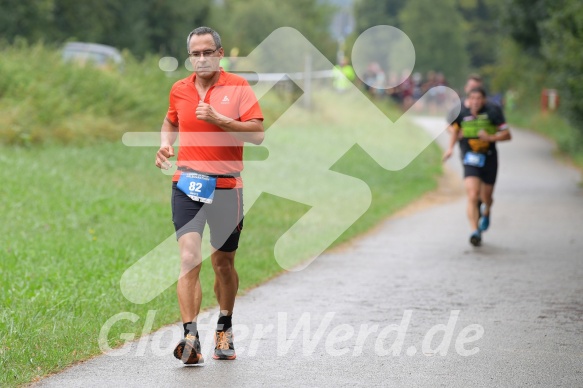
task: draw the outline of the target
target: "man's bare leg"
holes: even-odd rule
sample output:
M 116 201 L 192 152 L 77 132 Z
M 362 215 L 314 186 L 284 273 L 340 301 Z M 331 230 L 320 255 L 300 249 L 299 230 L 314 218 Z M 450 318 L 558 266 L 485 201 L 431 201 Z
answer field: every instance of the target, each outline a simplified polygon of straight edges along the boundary
M 177 285 L 177 292 L 181 315 L 183 323 L 190 322 L 195 322 L 200 310 L 202 294 L 199 278 L 202 260 L 201 245 L 201 237 L 199 233 L 195 232 L 183 234 L 178 240 L 181 262 L 179 279 Z
M 481 182 L 480 178 L 471 176 L 464 179 L 464 184 L 466 189 L 467 199 L 467 214 L 471 229 L 474 231 L 478 229 L 479 211 L 478 206 L 478 202 L 480 198 L 480 190 Z
M 215 275 L 215 280 L 214 289 L 220 309 L 222 315 L 231 315 L 233 311 L 236 296 L 239 284 L 239 279 L 234 263 L 236 251 L 230 252 L 225 252 L 217 250 L 211 254 L 211 260 Z
M 481 231 L 485 231 L 489 228 L 490 222 L 491 209 L 493 202 L 493 197 L 494 185 L 482 183 L 481 188 L 481 193 L 480 195 L 484 204 L 484 209 L 482 215 L 482 217 L 479 222 L 479 227 Z
M 215 334 L 215 349 L 213 358 L 220 360 L 234 360 L 236 357 L 233 341 L 231 316 L 233 312 L 235 300 L 239 283 L 238 275 L 235 268 L 234 261 L 236 252 L 225 252 L 216 250 L 212 253 L 211 258 L 212 263 L 215 274 L 215 280 L 214 289 L 220 309 L 220 315 L 217 324 L 217 331 Z
M 483 215 L 489 216 L 490 214 L 491 207 L 493 203 L 493 197 L 494 185 L 493 185 L 482 183 L 480 196 L 482 201 L 485 205 L 485 209 L 484 210 Z
M 201 243 L 201 237 L 199 233 L 195 232 L 191 232 L 183 235 L 178 239 L 181 263 L 179 279 L 177 285 L 177 295 L 183 324 L 189 323 L 185 327 L 185 338 L 178 343 L 174 350 L 174 356 L 182 361 L 186 364 L 199 364 L 204 362 L 202 355 L 196 327 L 196 320 L 199 313 L 202 298 L 202 294 L 199 276 L 202 262 Z

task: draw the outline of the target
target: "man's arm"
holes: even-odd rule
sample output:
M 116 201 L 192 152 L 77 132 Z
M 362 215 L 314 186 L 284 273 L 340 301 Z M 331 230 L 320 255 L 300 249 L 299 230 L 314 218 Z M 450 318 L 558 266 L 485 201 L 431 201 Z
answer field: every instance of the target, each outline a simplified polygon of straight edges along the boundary
M 178 126 L 175 125 L 166 117 L 163 122 L 161 129 L 161 145 L 156 155 L 156 160 L 155 165 L 159 168 L 166 170 L 172 167 L 172 163 L 167 159 L 174 156 L 174 152 L 173 145 L 177 138 L 178 132 Z
M 218 126 L 225 131 L 230 133 L 236 138 L 242 141 L 252 143 L 258 145 L 262 143 L 264 139 L 264 129 L 262 120 L 257 119 L 253 119 L 243 122 L 233 119 L 218 113 L 213 107 L 208 104 L 201 101 L 196 109 L 196 115 L 198 119 L 214 124 Z
M 451 128 L 450 135 L 450 141 L 448 147 L 444 153 L 443 156 L 443 161 L 445 161 L 450 158 L 453 153 L 453 150 L 458 140 L 458 133 L 460 129 L 459 125 L 458 124 L 454 122 L 450 127 Z
M 491 135 L 486 132 L 487 131 L 481 130 L 478 134 L 479 138 L 486 141 L 491 142 L 506 141 L 511 140 L 511 134 L 509 129 L 507 128 L 508 129 L 501 130 L 496 133 L 497 134 Z
M 479 138 L 486 141 L 491 142 L 506 141 L 511 140 L 511 136 L 510 129 L 505 119 L 502 109 L 498 106 L 494 106 L 491 108 L 493 112 L 491 120 L 492 124 L 496 125 L 498 130 L 496 134 L 492 135 L 483 130 L 478 133 Z

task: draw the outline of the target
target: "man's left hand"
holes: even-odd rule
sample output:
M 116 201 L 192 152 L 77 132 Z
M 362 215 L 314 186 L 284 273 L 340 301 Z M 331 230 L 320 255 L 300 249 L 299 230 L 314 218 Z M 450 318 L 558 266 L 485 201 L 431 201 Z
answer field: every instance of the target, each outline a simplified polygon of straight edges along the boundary
M 492 137 L 483 129 L 479 131 L 478 134 L 479 139 L 485 141 L 492 142 Z

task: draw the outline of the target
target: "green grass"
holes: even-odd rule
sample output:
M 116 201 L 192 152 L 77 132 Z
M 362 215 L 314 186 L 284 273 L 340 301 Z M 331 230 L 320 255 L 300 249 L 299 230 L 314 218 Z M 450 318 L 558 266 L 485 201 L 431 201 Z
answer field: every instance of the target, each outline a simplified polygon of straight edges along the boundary
M 170 215 L 168 178 L 156 171 L 151 162 L 153 153 L 152 149 L 131 149 L 112 143 L 82 148 L 47 147 L 42 149 L 2 148 L 1 161 L 7 166 L 17 160 L 20 168 L 2 170 L 2 212 L 4 220 L 0 227 L 1 265 L 0 362 L 0 385 L 24 383 L 36 377 L 59 370 L 71 363 L 99 353 L 97 339 L 100 328 L 108 318 L 120 312 L 129 311 L 143 318 L 134 324 L 128 321 L 117 323 L 110 334 L 111 346 L 118 344 L 120 332 L 139 333 L 148 310 L 157 310 L 154 328 L 179 320 L 178 309 L 173 287 L 146 305 L 135 305 L 125 299 L 119 289 L 119 280 L 124 270 L 173 232 Z M 387 172 L 356 146 L 335 166 L 335 170 L 366 179 L 373 193 L 372 207 L 336 242 L 342 242 L 370 228 L 386 216 L 435 186 L 435 177 L 439 172 L 437 151 L 430 147 L 407 168 L 398 172 Z M 254 286 L 282 271 L 273 256 L 273 247 L 278 238 L 307 210 L 306 206 L 271 195 L 263 195 L 248 214 L 237 263 L 242 290 Z M 205 307 L 213 305 L 212 271 L 206 262 L 202 277 Z
M 153 330 L 179 320 L 179 311 L 173 286 L 147 304 L 132 304 L 120 292 L 119 281 L 125 270 L 173 233 L 170 210 L 170 178 L 160 173 L 153 165 L 155 148 L 127 148 L 118 141 L 123 132 L 158 126 L 165 111 L 166 95 L 172 80 L 163 79 L 144 90 L 131 106 L 117 113 L 105 106 L 85 114 L 101 117 L 106 126 L 112 125 L 111 137 L 116 142 L 88 141 L 87 136 L 92 130 L 80 125 L 73 128 L 67 139 L 52 130 L 63 124 L 74 109 L 48 117 L 46 134 L 37 117 L 32 117 L 27 134 L 41 134 L 26 141 L 19 135 L 0 148 L 0 161 L 4 167 L 0 172 L 0 213 L 4 219 L 0 227 L 0 386 L 19 385 L 60 370 L 70 364 L 100 353 L 97 339 L 101 328 L 107 319 L 121 312 L 131 312 L 141 317 L 137 322 L 121 321 L 112 327 L 108 343 L 113 347 L 122 344 L 120 333 L 140 333 L 148 310 L 157 310 Z M 370 228 L 395 211 L 436 186 L 436 178 L 441 172 L 440 151 L 432 144 L 403 170 L 393 172 L 383 169 L 360 146 L 354 146 L 332 166 L 332 170 L 364 180 L 371 188 L 372 205 L 333 245 L 347 241 Z M 274 257 L 273 248 L 280 236 L 309 210 L 308 206 L 269 194 L 263 194 L 247 214 L 237 261 L 242 293 L 283 271 Z M 30 110 L 32 105 L 41 101 L 33 87 L 29 85 L 30 100 L 9 103 L 7 98 L 0 99 L 0 111 Z M 205 262 L 201 276 L 204 296 L 203 308 L 214 305 L 212 268 Z M 298 129 L 318 131 L 318 127 L 306 115 L 288 123 Z M 331 126 L 341 125 L 346 117 L 336 117 L 323 106 L 318 107 Z M 273 100 L 266 100 L 266 106 L 274 105 L 273 112 L 278 110 Z M 163 100 L 143 108 L 142 102 Z M 91 73 L 97 78 L 119 76 Z M 87 91 L 104 86 L 97 81 Z M 135 74 L 125 74 L 129 80 L 139 79 Z M 63 97 L 65 105 L 74 103 L 71 98 Z M 381 107 L 386 112 L 396 116 L 386 105 Z M 267 109 L 272 121 L 278 116 Z M 137 73 L 146 71 L 135 63 Z M 15 116 L 14 123 L 25 116 Z
M 168 78 L 159 68 L 156 57 L 148 57 L 139 62 L 126 52 L 126 63 L 124 72 L 98 70 L 90 66 L 82 67 L 62 62 L 58 50 L 38 44 L 30 46 L 23 43 L 21 45 L 0 47 L 2 58 L 0 62 L 0 143 L 14 145 L 28 145 L 52 143 L 65 144 L 89 144 L 97 140 L 116 140 L 130 127 L 152 130 L 151 126 L 143 128 L 144 123 L 154 123 L 159 126 L 161 113 L 167 108 L 167 95 L 160 90 L 168 91 L 176 78 Z
M 525 128 L 533 130 L 546 136 L 556 142 L 558 149 L 562 155 L 567 157 L 575 163 L 579 168 L 583 168 L 583 133 L 570 124 L 560 113 L 544 113 L 534 108 L 530 109 L 524 108 L 523 109 L 507 113 L 509 122 L 520 128 Z

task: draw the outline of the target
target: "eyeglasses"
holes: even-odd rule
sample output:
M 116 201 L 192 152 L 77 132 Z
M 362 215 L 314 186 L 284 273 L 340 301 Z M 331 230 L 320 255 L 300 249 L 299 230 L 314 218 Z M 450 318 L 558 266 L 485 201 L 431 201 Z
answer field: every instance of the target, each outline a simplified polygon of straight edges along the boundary
M 206 57 L 210 56 L 222 47 L 217 47 L 217 48 L 213 50 L 207 49 L 209 50 L 199 51 L 193 51 L 189 53 L 189 56 L 199 58 L 202 54 L 205 58 Z

